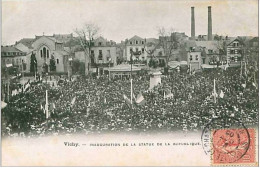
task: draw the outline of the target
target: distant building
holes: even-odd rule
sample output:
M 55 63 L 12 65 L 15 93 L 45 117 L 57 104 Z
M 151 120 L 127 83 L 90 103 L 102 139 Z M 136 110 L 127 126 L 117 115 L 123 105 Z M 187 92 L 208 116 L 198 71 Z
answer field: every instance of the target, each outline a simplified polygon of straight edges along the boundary
M 87 59 L 89 65 L 88 65 L 86 70 L 93 72 L 95 72 L 99 75 L 101 75 L 105 73 L 109 67 L 112 67 L 116 65 L 117 63 L 117 47 L 115 42 L 111 40 L 109 41 L 106 39 L 102 37 L 99 37 L 93 41 L 93 46 L 91 47 L 90 54 L 90 59 Z M 74 53 L 75 55 L 75 59 L 77 59 L 85 63 L 85 61 L 87 57 L 84 51 L 80 48 L 77 51 L 76 49 Z
M 131 53 L 131 51 L 138 52 L 140 52 L 140 56 L 139 57 L 133 56 L 133 60 L 137 59 L 138 60 L 147 60 L 147 52 L 145 50 L 145 46 L 146 40 L 140 37 L 135 35 L 136 36 L 134 36 L 128 40 L 125 41 L 126 46 L 125 50 L 124 55 L 126 58 L 124 58 L 128 61 L 130 61 Z
M 252 38 L 249 42 L 249 47 L 253 48 L 257 48 L 258 50 L 259 44 L 259 37 L 256 37 Z
M 17 69 L 17 70 L 21 72 L 21 71 L 25 71 L 27 65 L 29 64 L 26 64 L 26 52 L 24 52 L 18 49 L 13 46 L 1 46 L 1 66 L 3 66 L 3 67 L 9 64 L 12 64 L 13 67 Z
M 196 71 L 201 69 L 202 61 L 201 54 L 201 50 L 200 50 L 196 48 L 191 48 L 191 49 L 187 54 L 187 62 L 189 67 L 190 65 L 190 70 L 193 71 L 195 70 Z
M 223 42 L 219 41 L 196 41 L 196 46 L 197 46 L 201 49 L 202 53 L 202 64 L 217 65 L 218 61 L 221 65 L 222 63 L 223 60 L 223 64 L 226 64 L 226 56 L 222 55 L 220 51 L 220 50 L 222 47 Z
M 53 57 L 55 61 L 56 68 L 56 72 L 65 73 L 68 71 L 68 64 L 69 52 L 65 50 L 64 44 L 74 37 L 73 36 L 72 34 L 62 34 L 64 35 L 59 34 L 55 34 L 52 36 L 35 36 L 35 38 L 28 38 L 22 39 L 16 43 L 15 47 L 20 50 L 26 52 L 27 56 L 26 54 L 27 64 L 31 63 L 30 62 L 30 58 L 33 51 L 34 52 L 36 56 L 37 64 L 37 72 L 39 73 L 46 72 L 50 72 L 50 66 L 49 68 L 51 58 Z M 30 71 L 29 67 L 28 69 L 27 67 L 26 71 Z M 47 65 L 47 68 L 44 68 L 45 64 Z
M 243 43 L 238 39 L 234 39 L 234 40 L 227 44 L 227 60 L 229 63 L 242 61 L 242 55 Z

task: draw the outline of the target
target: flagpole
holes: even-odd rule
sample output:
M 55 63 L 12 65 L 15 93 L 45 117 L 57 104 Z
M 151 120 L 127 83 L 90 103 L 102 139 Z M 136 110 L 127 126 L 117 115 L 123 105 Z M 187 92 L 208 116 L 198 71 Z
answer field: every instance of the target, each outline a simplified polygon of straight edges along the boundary
M 130 79 L 131 87 L 131 104 L 132 106 L 132 101 L 133 97 L 132 99 L 133 95 L 133 91 L 132 80 L 132 63 L 131 66 L 131 75 Z
M 48 115 L 49 117 L 48 112 L 48 90 L 46 90 L 46 103 L 45 107 L 46 115 L 46 119 L 48 119 Z
M 214 103 L 216 103 L 216 93 L 215 82 L 215 78 L 214 80 Z
M 246 71 L 247 68 L 246 63 L 246 59 L 245 61 L 245 74 L 247 77 L 247 69 Z
M 109 82 L 110 80 L 110 56 L 109 58 Z
M 131 53 L 130 61 L 131 65 L 131 71 L 130 76 L 131 90 L 131 101 L 130 99 L 131 103 L 131 109 L 132 107 L 132 101 L 133 97 L 132 99 L 133 95 L 133 91 L 132 80 L 132 64 L 133 62 L 132 57 L 133 53 Z
M 242 77 L 242 60 L 241 62 L 241 66 L 240 77 Z

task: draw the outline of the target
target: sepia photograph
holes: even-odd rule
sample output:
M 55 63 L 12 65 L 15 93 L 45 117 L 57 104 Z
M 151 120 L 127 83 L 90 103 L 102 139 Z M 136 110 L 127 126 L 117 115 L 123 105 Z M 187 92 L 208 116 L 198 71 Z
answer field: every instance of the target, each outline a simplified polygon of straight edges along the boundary
M 86 0 L 2 0 L 1 43 L 1 166 L 213 166 L 248 166 L 258 167 L 259 92 L 259 32 L 258 0 Z

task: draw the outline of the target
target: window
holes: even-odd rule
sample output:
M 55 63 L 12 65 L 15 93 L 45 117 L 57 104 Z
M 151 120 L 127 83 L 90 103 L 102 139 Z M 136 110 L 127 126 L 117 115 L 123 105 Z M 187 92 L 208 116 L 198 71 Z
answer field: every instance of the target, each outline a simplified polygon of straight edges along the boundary
M 91 57 L 94 57 L 94 50 L 91 50 Z
M 43 56 L 43 51 L 41 49 L 40 54 L 42 58 Z
M 132 45 L 132 41 L 130 41 L 130 45 Z
M 110 59 L 110 50 L 107 50 L 107 61 L 111 60 Z
M 144 44 L 144 41 L 142 41 L 142 44 Z
M 205 58 L 201 59 L 203 60 L 203 64 L 205 64 Z
M 198 60 L 198 55 L 196 55 L 196 60 Z
M 142 48 L 142 53 L 144 53 L 144 48 Z
M 190 55 L 190 61 L 192 61 L 192 55 Z
M 98 45 L 101 46 L 102 44 L 102 42 L 99 42 Z
M 91 63 L 94 64 L 95 54 L 94 55 L 94 50 L 91 50 Z
M 47 50 L 47 58 L 49 58 L 49 50 Z
M 99 50 L 99 60 L 102 60 L 103 56 L 102 54 L 102 50 Z
M 25 60 L 22 60 L 22 64 L 24 61 Z
M 44 46 L 43 51 L 43 57 L 46 58 L 46 48 Z
M 55 60 L 57 61 L 57 64 L 59 64 L 59 59 Z
M 130 50 L 130 55 L 132 53 L 133 49 L 131 47 Z
M 136 41 L 136 44 L 138 44 L 138 41 Z

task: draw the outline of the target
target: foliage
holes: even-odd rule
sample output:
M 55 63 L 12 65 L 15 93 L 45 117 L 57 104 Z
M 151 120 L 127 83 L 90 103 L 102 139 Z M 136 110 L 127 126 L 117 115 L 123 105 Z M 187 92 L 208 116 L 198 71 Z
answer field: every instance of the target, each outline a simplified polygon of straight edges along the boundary
M 50 70 L 51 72 L 55 72 L 56 70 L 56 68 L 55 59 L 53 55 L 51 55 L 50 64 Z
M 75 34 L 76 32 L 78 42 L 79 42 L 81 47 L 84 51 L 85 55 L 90 59 L 91 54 L 90 56 L 91 49 L 94 45 L 94 40 L 97 36 L 100 30 L 99 26 L 93 23 L 85 23 L 85 25 L 81 28 L 80 29 L 78 28 L 75 29 Z M 84 70 L 86 67 L 88 70 L 89 63 L 87 61 L 87 57 L 86 59 L 85 66 Z M 87 70 L 86 69 L 85 74 L 86 75 L 90 72 Z
M 85 64 L 84 63 L 79 61 L 80 60 L 73 60 L 72 63 L 72 72 L 76 74 L 79 74 L 84 75 L 85 73 Z
M 36 57 L 34 53 L 32 53 L 30 59 L 31 57 L 30 62 L 30 72 L 34 73 L 37 72 L 37 61 Z

